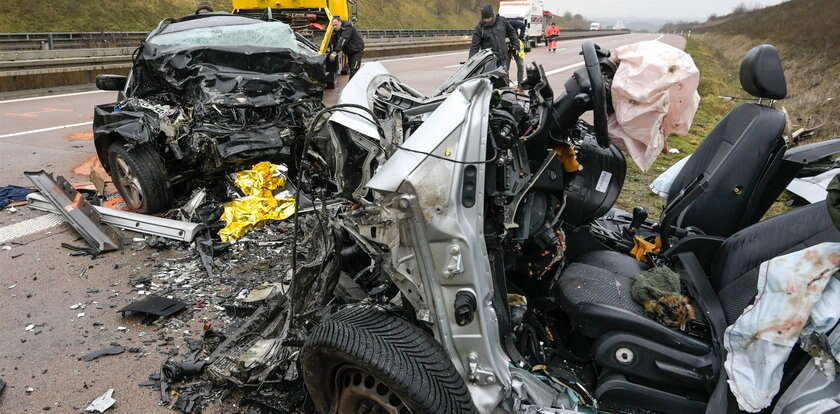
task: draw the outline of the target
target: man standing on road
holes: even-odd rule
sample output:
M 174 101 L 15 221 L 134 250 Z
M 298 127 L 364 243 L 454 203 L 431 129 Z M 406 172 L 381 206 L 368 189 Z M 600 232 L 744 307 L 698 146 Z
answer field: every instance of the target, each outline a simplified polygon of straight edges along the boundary
M 549 52 L 556 52 L 557 42 L 557 36 L 560 34 L 560 30 L 553 21 L 546 32 L 546 40 L 548 45 L 547 47 Z
M 514 45 L 509 45 L 512 59 L 515 61 L 517 68 L 517 82 L 522 83 L 524 79 L 525 67 L 524 57 L 529 50 L 527 46 L 525 37 L 527 25 L 522 19 L 508 19 L 508 23 L 512 26 L 516 33 L 519 41 Z M 508 72 L 510 72 L 509 67 L 509 63 L 507 66 Z
M 485 4 L 481 10 L 481 20 L 474 30 L 469 56 L 474 56 L 480 49 L 491 49 L 494 53 L 497 59 L 497 67 L 505 68 L 509 66 L 510 55 L 509 54 L 509 49 L 518 45 L 518 39 L 514 29 L 503 16 L 496 16 L 491 4 Z
M 348 59 L 350 80 L 354 76 L 359 69 L 363 58 L 364 50 L 364 42 L 362 37 L 356 28 L 348 21 L 341 20 L 338 16 L 334 16 L 332 22 L 335 33 L 336 42 L 334 50 L 344 52 Z

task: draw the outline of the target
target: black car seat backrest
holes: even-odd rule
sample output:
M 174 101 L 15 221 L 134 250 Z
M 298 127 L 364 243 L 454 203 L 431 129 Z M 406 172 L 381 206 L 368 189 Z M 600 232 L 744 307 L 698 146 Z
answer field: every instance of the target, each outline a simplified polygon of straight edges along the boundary
M 765 177 L 773 174 L 779 165 L 780 155 L 784 152 L 785 144 L 782 136 L 786 122 L 784 113 L 772 107 L 755 103 L 745 103 L 737 107 L 724 117 L 701 144 L 674 180 L 669 191 L 669 204 L 690 183 L 700 176 L 704 176 L 709 185 L 694 201 L 680 210 L 668 212 L 679 216 L 672 219 L 672 223 L 680 227 L 694 226 L 711 235 L 727 237 L 760 219 L 764 212 L 748 211 L 749 209 L 766 208 L 765 204 L 752 199 L 759 196 L 768 197 L 765 190 L 769 181 Z M 778 54 L 773 46 L 763 45 L 751 50 L 743 60 L 740 73 L 743 86 L 750 93 L 760 98 L 778 99 L 784 96 L 785 89 L 784 76 Z
M 754 299 L 757 292 L 758 269 L 761 264 L 767 260 L 825 242 L 840 242 L 840 231 L 833 225 L 825 201 L 800 208 L 746 228 L 727 239 L 720 247 L 712 264 L 710 280 L 718 294 L 729 324 L 732 323 Z

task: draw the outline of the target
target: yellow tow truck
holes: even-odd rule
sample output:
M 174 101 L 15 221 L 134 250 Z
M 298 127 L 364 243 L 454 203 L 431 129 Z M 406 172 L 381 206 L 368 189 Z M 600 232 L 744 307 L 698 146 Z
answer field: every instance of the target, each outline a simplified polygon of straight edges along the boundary
M 357 8 L 355 0 L 232 0 L 233 13 L 265 20 L 278 20 L 290 25 L 292 29 L 320 47 L 319 51 L 323 54 L 329 54 L 333 52 L 332 48 L 333 30 L 331 23 L 333 16 L 337 16 L 344 20 L 356 21 Z M 335 87 L 337 75 L 347 73 L 347 58 L 342 53 L 337 52 L 334 59 L 327 59 L 327 88 L 331 89 Z

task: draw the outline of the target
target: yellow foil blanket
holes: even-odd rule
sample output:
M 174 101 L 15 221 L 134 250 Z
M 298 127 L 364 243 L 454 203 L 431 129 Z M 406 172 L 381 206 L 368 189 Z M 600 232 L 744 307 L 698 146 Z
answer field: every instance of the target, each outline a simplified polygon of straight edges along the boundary
M 225 227 L 218 232 L 223 243 L 233 241 L 241 237 L 251 230 L 263 226 L 269 221 L 286 219 L 295 213 L 295 199 L 287 193 L 281 193 L 275 196 L 272 191 L 285 187 L 285 180 L 282 167 L 268 162 L 261 162 L 250 169 L 241 171 L 236 174 L 235 184 L 246 196 L 242 198 L 226 203 L 221 219 L 226 223 Z

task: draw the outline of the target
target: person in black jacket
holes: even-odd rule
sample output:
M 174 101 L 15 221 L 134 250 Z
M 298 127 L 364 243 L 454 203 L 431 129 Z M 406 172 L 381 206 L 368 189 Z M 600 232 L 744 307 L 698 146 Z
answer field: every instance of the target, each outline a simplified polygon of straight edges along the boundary
M 356 28 L 348 21 L 341 20 L 339 17 L 335 16 L 332 21 L 335 34 L 334 38 L 336 42 L 334 50 L 343 52 L 348 57 L 349 71 L 350 80 L 351 80 L 360 67 L 362 62 L 365 44 L 362 37 Z
M 498 59 L 497 63 L 498 67 L 508 67 L 510 58 L 510 49 L 518 47 L 519 41 L 514 29 L 503 16 L 496 16 L 491 4 L 485 4 L 481 10 L 481 20 L 474 30 L 469 56 L 472 56 L 482 49 L 491 49 Z

